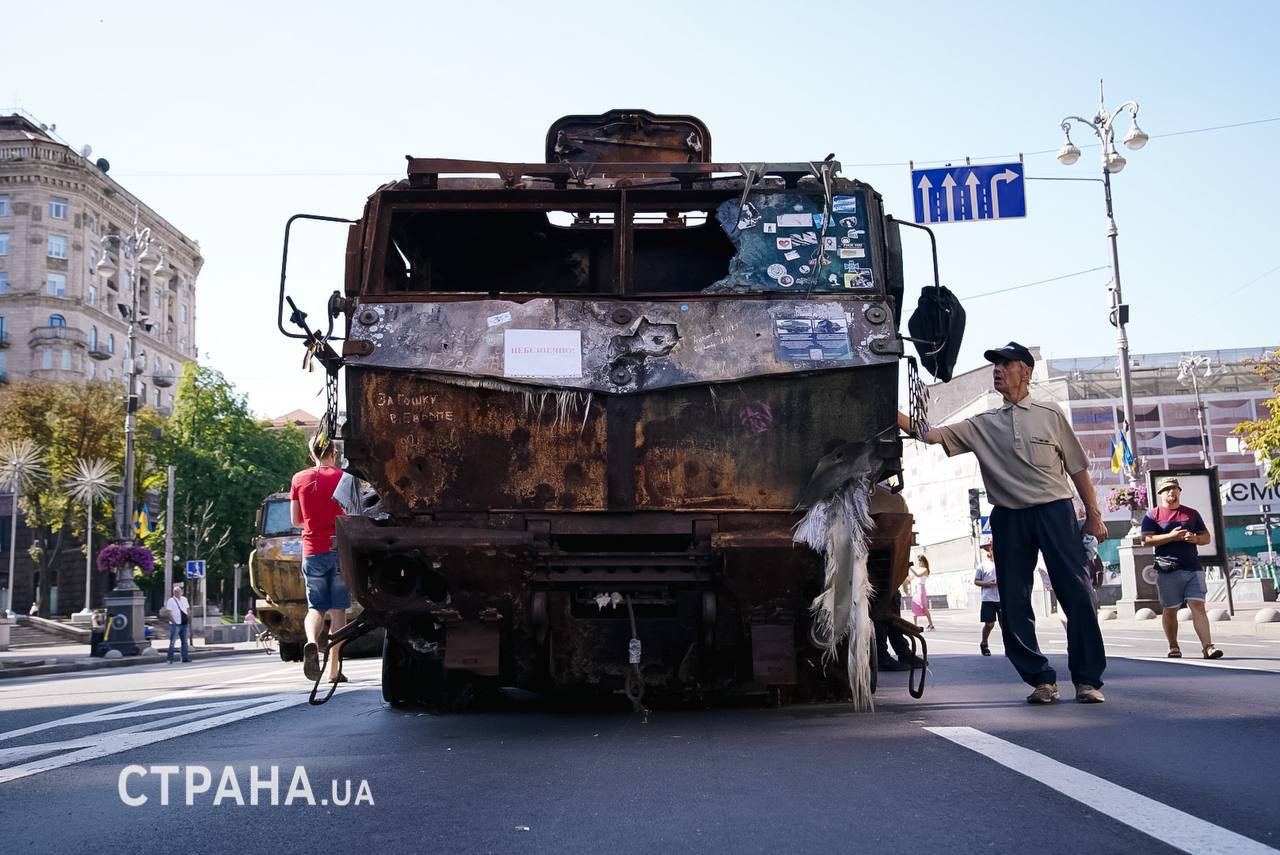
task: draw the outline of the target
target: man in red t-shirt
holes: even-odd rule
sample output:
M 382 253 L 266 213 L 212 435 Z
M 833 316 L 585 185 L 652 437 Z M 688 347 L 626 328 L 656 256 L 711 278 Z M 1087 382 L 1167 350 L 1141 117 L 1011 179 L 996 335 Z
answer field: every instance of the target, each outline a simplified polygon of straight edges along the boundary
M 302 570 L 306 586 L 308 612 L 305 620 L 304 673 L 309 681 L 320 678 L 319 643 L 327 613 L 331 633 L 336 632 L 346 624 L 346 612 L 351 604 L 350 594 L 339 573 L 337 555 L 333 545 L 336 518 L 344 512 L 332 496 L 344 472 L 336 465 L 336 451 L 331 441 L 320 431 L 309 441 L 309 451 L 315 466 L 299 472 L 292 478 L 290 493 L 292 525 L 302 528 L 303 554 Z M 340 672 L 340 659 L 336 648 L 330 656 L 330 682 L 345 681 Z
M 1148 511 L 1141 524 L 1144 545 L 1154 546 L 1157 588 L 1162 610 L 1162 623 L 1169 645 L 1168 658 L 1182 658 L 1177 636 L 1179 610 L 1184 604 L 1189 609 L 1193 626 L 1202 646 L 1203 658 L 1208 659 L 1222 658 L 1223 653 L 1213 645 L 1205 605 L 1207 590 L 1204 573 L 1200 564 L 1197 547 L 1211 542 L 1211 536 L 1199 512 L 1180 503 L 1181 487 L 1176 477 L 1162 477 L 1157 481 L 1156 490 L 1162 504 Z

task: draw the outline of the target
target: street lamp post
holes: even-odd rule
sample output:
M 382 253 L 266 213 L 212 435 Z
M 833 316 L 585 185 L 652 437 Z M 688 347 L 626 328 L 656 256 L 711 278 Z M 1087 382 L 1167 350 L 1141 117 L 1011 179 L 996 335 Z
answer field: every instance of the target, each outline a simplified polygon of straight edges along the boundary
M 1135 423 L 1127 330 L 1128 306 L 1123 303 L 1117 244 L 1118 230 L 1114 218 L 1111 185 L 1111 175 L 1122 170 L 1128 161 L 1116 150 L 1114 120 L 1125 112 L 1129 112 L 1132 124 L 1122 143 L 1132 150 L 1141 149 L 1150 139 L 1137 124 L 1138 104 L 1133 101 L 1124 102 L 1114 111 L 1107 112 L 1101 82 L 1098 113 L 1091 120 L 1071 115 L 1064 117 L 1060 124 L 1066 139 L 1056 158 L 1064 165 L 1072 165 L 1079 159 L 1081 152 L 1071 141 L 1069 133 L 1073 122 L 1086 126 L 1095 134 L 1102 146 L 1102 161 L 1107 223 L 1107 235 L 1110 245 L 1113 276 L 1111 290 L 1111 321 L 1117 329 L 1117 345 L 1125 424 L 1124 434 L 1135 460 L 1134 465 L 1126 468 L 1130 486 L 1137 486 L 1137 470 L 1140 463 Z
M 121 264 L 127 263 L 129 282 L 129 305 L 120 304 L 120 309 L 127 321 L 127 383 L 125 437 L 124 488 L 123 504 L 126 517 L 123 538 L 125 543 L 132 543 L 134 538 L 133 515 L 135 464 L 136 413 L 139 407 L 137 379 L 140 372 L 137 348 L 138 300 L 140 282 L 139 269 L 149 275 L 153 285 L 163 284 L 172 275 L 164 257 L 164 248 L 153 236 L 150 228 L 140 226 L 138 209 L 135 205 L 132 234 L 109 234 L 102 238 L 103 252 L 95 270 L 102 275 L 111 276 L 119 269 L 109 255 L 113 243 L 121 254 Z
M 1178 378 L 1180 382 L 1185 383 L 1189 381 L 1192 386 L 1195 399 L 1195 405 L 1201 443 L 1201 454 L 1202 460 L 1207 468 L 1211 468 L 1215 465 L 1213 456 L 1212 439 L 1209 433 L 1204 415 L 1204 406 L 1201 400 L 1196 370 L 1203 368 L 1205 377 L 1209 377 L 1211 372 L 1210 363 L 1210 358 L 1206 356 L 1184 356 L 1179 359 L 1178 367 L 1179 371 Z

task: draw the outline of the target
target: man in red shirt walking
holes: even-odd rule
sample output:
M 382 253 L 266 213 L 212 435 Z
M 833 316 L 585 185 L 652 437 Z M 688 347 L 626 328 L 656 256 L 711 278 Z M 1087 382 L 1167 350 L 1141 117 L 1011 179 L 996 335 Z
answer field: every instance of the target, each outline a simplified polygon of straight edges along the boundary
M 320 678 L 319 643 L 327 613 L 332 634 L 346 624 L 346 612 L 351 604 L 350 594 L 339 573 L 337 554 L 334 548 L 335 519 L 344 512 L 332 496 L 344 472 L 336 465 L 336 451 L 331 440 L 320 431 L 309 441 L 309 451 L 315 466 L 294 474 L 290 491 L 292 525 L 302 528 L 303 554 L 302 569 L 306 586 L 308 612 L 305 620 L 304 673 L 309 681 Z M 330 657 L 329 678 L 333 683 L 345 680 L 340 673 L 340 661 L 336 649 Z

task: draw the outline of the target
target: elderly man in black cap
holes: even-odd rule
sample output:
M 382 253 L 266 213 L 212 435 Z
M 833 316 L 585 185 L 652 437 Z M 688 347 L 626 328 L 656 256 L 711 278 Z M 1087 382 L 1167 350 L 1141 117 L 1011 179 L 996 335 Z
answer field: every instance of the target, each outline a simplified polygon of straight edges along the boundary
M 1078 703 L 1101 703 L 1105 655 L 1104 645 L 1085 572 L 1086 555 L 1072 503 L 1073 492 L 1078 494 L 1086 510 L 1085 531 L 1101 540 L 1107 536 L 1088 471 L 1088 459 L 1063 412 L 1053 404 L 1034 401 L 1028 395 L 1035 361 L 1027 348 L 1013 341 L 1004 347 L 986 351 L 984 357 L 993 364 L 993 387 L 1005 398 L 1001 406 L 952 425 L 922 428 L 917 438 L 929 444 L 941 444 L 948 456 L 969 452 L 977 456 L 987 495 L 993 506 L 991 525 L 999 595 L 1003 608 L 1002 633 L 1006 654 L 1021 676 L 1034 689 L 1026 701 L 1046 705 L 1059 698 L 1055 672 L 1037 646 L 1031 596 L 1037 552 L 1042 553 L 1055 592 L 1067 617 L 1068 661 Z M 911 419 L 899 412 L 898 426 L 910 433 Z

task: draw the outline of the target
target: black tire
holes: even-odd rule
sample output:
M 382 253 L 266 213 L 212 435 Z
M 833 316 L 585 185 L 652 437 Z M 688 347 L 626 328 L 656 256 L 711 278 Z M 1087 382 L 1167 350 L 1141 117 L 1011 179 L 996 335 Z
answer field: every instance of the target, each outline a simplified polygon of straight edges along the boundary
M 414 664 L 411 651 L 394 639 L 388 632 L 384 638 L 382 657 L 382 691 L 383 699 L 394 708 L 400 708 L 416 701 L 418 688 L 415 684 L 414 675 Z
M 281 660 L 285 662 L 294 662 L 303 660 L 303 644 L 299 642 L 280 642 L 279 647 L 279 655 Z
M 383 645 L 382 668 L 382 692 L 384 700 L 393 707 L 398 708 L 411 704 L 420 703 L 440 712 L 446 711 L 448 706 L 445 673 L 441 659 L 417 654 L 387 633 Z

